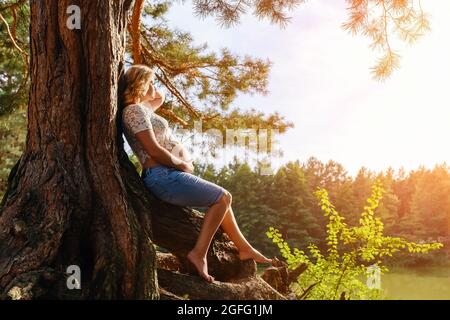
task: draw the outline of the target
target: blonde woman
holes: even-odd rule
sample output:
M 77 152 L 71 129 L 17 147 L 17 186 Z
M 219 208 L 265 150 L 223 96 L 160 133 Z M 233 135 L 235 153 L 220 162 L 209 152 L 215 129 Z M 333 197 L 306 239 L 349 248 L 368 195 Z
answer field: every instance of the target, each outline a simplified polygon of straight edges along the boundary
M 209 275 L 206 256 L 213 237 L 220 225 L 240 251 L 239 255 L 241 260 L 252 259 L 261 263 L 271 263 L 271 261 L 250 245 L 241 232 L 236 222 L 232 208 L 232 195 L 224 188 L 192 174 L 194 169 L 193 163 L 188 152 L 174 137 L 169 128 L 167 120 L 154 112 L 164 103 L 164 94 L 155 88 L 153 83 L 155 75 L 152 69 L 144 65 L 132 65 L 124 75 L 124 93 L 122 98 L 124 106 L 122 117 L 124 132 L 127 140 L 143 167 L 142 178 L 147 189 L 158 198 L 173 205 L 208 208 L 200 232 L 199 236 L 193 249 L 188 253 L 187 258 L 196 268 L 200 276 L 209 282 L 215 281 L 213 277 Z

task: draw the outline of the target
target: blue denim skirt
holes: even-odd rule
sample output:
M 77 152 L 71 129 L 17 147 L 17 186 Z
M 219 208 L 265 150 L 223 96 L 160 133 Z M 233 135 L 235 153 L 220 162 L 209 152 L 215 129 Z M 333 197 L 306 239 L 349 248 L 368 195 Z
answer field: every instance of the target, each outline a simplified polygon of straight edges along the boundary
M 161 165 L 159 166 L 144 169 L 142 173 L 142 178 L 147 189 L 154 195 L 161 200 L 175 205 L 192 207 L 205 208 L 209 207 L 216 203 L 226 191 L 224 188 L 194 175 L 189 173 L 184 172 L 174 168 Z

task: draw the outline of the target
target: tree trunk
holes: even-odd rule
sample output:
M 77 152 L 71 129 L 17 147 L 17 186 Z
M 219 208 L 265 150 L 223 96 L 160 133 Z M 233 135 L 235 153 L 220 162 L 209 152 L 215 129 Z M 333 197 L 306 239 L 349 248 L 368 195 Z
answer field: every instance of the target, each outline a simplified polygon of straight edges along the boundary
M 28 113 L 29 120 L 26 147 L 23 155 L 10 174 L 8 190 L 2 202 L 0 217 L 0 296 L 6 299 L 13 289 L 19 292 L 22 298 L 50 297 L 55 298 L 158 298 L 154 248 L 151 244 L 150 216 L 147 196 L 139 184 L 139 178 L 123 149 L 116 115 L 118 110 L 118 78 L 124 66 L 126 20 L 132 0 L 35 0 L 30 2 L 31 12 L 30 44 L 31 50 L 31 62 L 30 69 L 32 85 Z M 69 265 L 78 265 L 81 270 L 81 290 L 69 290 L 66 286 L 66 270 Z M 68 6 L 75 4 L 81 8 L 81 30 L 71 30 L 66 26 Z
M 209 294 L 208 298 L 283 298 L 258 276 L 254 261 L 240 261 L 236 248 L 220 230 L 216 235 L 208 255 L 208 262 L 211 274 L 219 281 L 211 286 L 199 278 L 196 272 L 186 259 L 186 253 L 194 246 L 204 217 L 197 211 L 164 203 L 158 200 L 147 191 L 123 148 L 119 101 L 118 96 L 120 75 L 123 70 L 126 24 L 132 0 L 33 0 L 31 4 L 31 23 L 30 34 L 31 60 L 30 71 L 32 84 L 28 112 L 28 132 L 25 152 L 11 172 L 6 193 L 0 205 L 0 300 L 12 297 L 26 299 L 42 298 L 63 299 L 144 299 L 177 298 L 189 283 L 192 298 L 201 298 L 203 293 Z M 152 240 L 160 246 L 171 251 L 177 258 L 179 271 L 188 275 L 179 275 L 167 270 L 162 271 L 161 279 L 167 286 L 159 289 L 156 271 L 156 252 Z M 70 5 L 78 5 L 81 10 L 81 30 L 71 30 L 65 25 L 69 15 L 65 12 Z M 80 289 L 69 289 L 67 267 L 77 265 L 81 270 Z

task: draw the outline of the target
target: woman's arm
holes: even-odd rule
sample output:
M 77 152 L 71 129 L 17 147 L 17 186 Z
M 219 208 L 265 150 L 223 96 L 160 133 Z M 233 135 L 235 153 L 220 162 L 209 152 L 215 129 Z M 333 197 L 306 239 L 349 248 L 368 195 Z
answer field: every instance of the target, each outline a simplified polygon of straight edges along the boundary
M 158 90 L 153 87 L 154 89 L 155 94 L 154 95 L 154 99 L 146 101 L 149 104 L 156 109 L 162 105 L 165 99 L 165 97 L 164 93 Z
M 193 161 L 192 157 L 189 151 L 185 148 L 183 144 L 177 141 L 175 143 L 175 147 L 173 148 L 177 148 L 176 151 L 177 152 L 176 155 L 177 156 L 184 161 L 193 163 Z
M 154 159 L 158 162 L 162 164 L 170 167 L 174 167 L 182 171 L 188 172 L 192 173 L 194 169 L 192 163 L 189 163 L 179 158 L 168 151 L 164 148 L 160 146 L 154 134 L 153 130 L 146 130 L 138 132 L 135 136 L 140 143 L 146 152 Z

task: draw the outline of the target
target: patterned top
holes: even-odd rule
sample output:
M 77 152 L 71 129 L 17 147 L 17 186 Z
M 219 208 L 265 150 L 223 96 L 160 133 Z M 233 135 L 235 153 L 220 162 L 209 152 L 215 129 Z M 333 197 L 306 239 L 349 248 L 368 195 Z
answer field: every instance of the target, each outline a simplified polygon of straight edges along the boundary
M 144 149 L 134 134 L 146 130 L 153 130 L 157 141 L 162 147 L 171 152 L 175 145 L 179 143 L 173 135 L 169 127 L 167 120 L 157 114 L 149 107 L 139 104 L 133 104 L 125 107 L 122 116 L 122 120 L 125 136 L 132 150 L 139 160 L 141 164 L 144 164 L 146 160 L 150 158 L 150 156 Z

